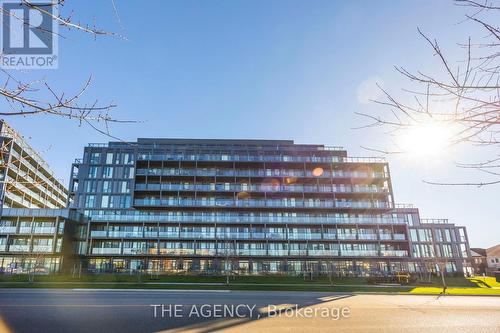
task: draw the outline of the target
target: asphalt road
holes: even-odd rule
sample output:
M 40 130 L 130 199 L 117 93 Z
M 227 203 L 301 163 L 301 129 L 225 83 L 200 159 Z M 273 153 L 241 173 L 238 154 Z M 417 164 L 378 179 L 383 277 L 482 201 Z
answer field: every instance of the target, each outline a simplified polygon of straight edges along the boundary
M 152 290 L 148 291 L 25 289 L 0 289 L 0 332 L 210 332 L 220 331 L 229 332 L 423 332 L 500 332 L 500 297 L 444 296 L 356 295 L 328 293 L 300 292 L 208 291 L 192 291 Z

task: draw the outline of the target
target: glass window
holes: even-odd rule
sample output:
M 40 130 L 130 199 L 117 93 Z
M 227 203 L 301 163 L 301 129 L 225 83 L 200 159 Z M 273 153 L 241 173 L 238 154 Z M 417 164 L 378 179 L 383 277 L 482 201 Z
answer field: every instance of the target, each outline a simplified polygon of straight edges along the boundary
M 103 195 L 101 199 L 101 207 L 104 208 L 109 208 L 113 205 L 110 205 L 111 201 L 110 200 L 110 196 L 108 195 Z
M 87 195 L 85 198 L 85 207 L 92 208 L 95 206 L 95 195 Z
M 91 178 L 96 178 L 98 177 L 99 167 L 93 166 L 92 165 L 89 169 L 88 177 Z
M 103 178 L 112 178 L 113 176 L 113 167 L 107 167 L 109 166 L 105 167 L 104 166 L 103 173 Z
M 134 161 L 133 154 L 129 153 L 124 153 L 124 164 L 128 164 L 129 165 L 134 164 Z
M 132 167 L 126 167 L 124 170 L 124 178 L 128 178 L 130 179 L 134 178 L 134 168 Z
M 431 229 L 419 229 L 419 233 L 420 241 L 423 242 L 431 242 L 432 240 L 432 236 Z
M 413 242 L 418 242 L 417 234 L 417 230 L 415 229 L 410 229 L 410 237 Z
M 120 193 L 130 193 L 130 183 L 127 181 L 124 181 L 120 182 Z
M 106 164 L 113 164 L 113 153 L 107 153 L 106 156 Z
M 112 181 L 103 181 L 103 183 L 102 192 L 107 193 L 113 192 L 112 191 Z
M 91 153 L 90 156 L 90 163 L 93 164 L 99 164 L 100 162 L 100 155 L 102 154 L 98 153 Z

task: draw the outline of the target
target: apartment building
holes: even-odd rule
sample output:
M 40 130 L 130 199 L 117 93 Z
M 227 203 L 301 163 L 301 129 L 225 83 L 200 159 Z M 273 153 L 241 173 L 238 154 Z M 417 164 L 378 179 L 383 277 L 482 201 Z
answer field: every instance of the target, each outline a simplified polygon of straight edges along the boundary
M 217 272 L 228 270 L 251 274 L 281 272 L 292 273 L 333 271 L 342 275 L 363 275 L 406 270 L 409 253 L 406 215 L 393 213 L 394 205 L 388 164 L 381 159 L 349 157 L 344 149 L 317 145 L 303 145 L 284 140 L 206 140 L 184 139 L 139 139 L 135 142 L 111 142 L 107 144 L 91 144 L 85 148 L 83 158 L 73 163 L 70 190 L 70 207 L 79 210 L 90 218 L 87 224 L 78 226 L 77 252 L 90 271 L 126 271 L 140 268 L 166 272 Z
M 65 208 L 67 200 L 67 189 L 54 176 L 48 165 L 20 134 L 10 127 L 5 121 L 1 120 L 0 125 L 0 259 L 0 272 L 25 272 L 36 267 L 38 271 L 52 272 L 59 271 L 62 262 L 64 231 L 68 225 L 70 214 Z

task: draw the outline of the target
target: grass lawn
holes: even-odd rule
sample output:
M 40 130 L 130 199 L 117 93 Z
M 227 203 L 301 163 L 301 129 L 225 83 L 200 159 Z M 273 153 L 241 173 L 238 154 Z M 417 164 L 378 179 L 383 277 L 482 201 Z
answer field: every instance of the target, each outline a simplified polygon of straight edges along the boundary
M 403 286 L 379 286 L 367 285 L 364 278 L 333 278 L 334 286 L 331 286 L 328 277 L 315 278 L 311 281 L 301 277 L 285 276 L 230 276 L 230 286 L 225 286 L 226 276 L 220 276 L 158 275 L 160 276 L 140 275 L 140 281 L 138 275 L 114 274 L 101 274 L 99 275 L 84 275 L 80 278 L 76 278 L 66 275 L 35 276 L 35 283 L 28 283 L 28 275 L 0 276 L 0 288 L 80 288 L 133 289 L 206 289 L 211 290 L 216 289 L 278 291 L 306 291 L 339 292 L 399 293 L 410 294 L 438 294 L 442 291 L 440 278 L 433 278 L 429 281 L 422 281 L 425 285 Z M 491 288 L 499 285 L 494 278 L 468 278 L 450 278 L 446 279 L 448 287 L 447 294 L 456 294 L 469 295 L 473 294 L 488 295 L 500 295 L 500 289 Z M 161 283 L 193 283 L 189 285 L 175 284 L 170 285 Z

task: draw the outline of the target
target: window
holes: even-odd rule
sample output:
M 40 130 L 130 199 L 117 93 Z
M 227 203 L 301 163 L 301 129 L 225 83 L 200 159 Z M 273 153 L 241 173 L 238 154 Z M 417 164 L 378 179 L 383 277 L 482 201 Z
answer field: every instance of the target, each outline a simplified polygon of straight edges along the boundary
M 123 195 L 125 196 L 120 196 L 120 208 L 129 208 L 131 203 L 130 195 Z
M 134 178 L 134 168 L 132 167 L 125 167 L 124 170 L 124 178 L 128 178 L 130 179 Z
M 93 208 L 95 205 L 95 195 L 87 195 L 85 198 L 85 207 L 89 208 Z
M 98 176 L 99 171 L 99 167 L 93 166 L 92 165 L 89 169 L 88 177 L 91 178 L 97 178 Z
M 93 193 L 97 192 L 97 181 L 93 180 L 86 180 L 84 184 L 84 188 L 85 192 L 89 193 Z
M 100 162 L 100 155 L 102 154 L 98 153 L 91 153 L 90 156 L 90 163 L 93 164 L 99 164 Z
M 431 242 L 432 240 L 432 236 L 431 229 L 419 229 L 419 233 L 420 241 L 423 242 Z
M 443 257 L 445 257 L 449 258 L 453 257 L 452 249 L 451 245 L 447 244 L 443 244 L 442 246 L 443 252 Z
M 103 195 L 101 199 L 101 207 L 104 208 L 108 208 L 112 207 L 112 201 L 109 199 L 112 198 L 108 195 Z
M 134 154 L 128 153 L 124 153 L 124 164 L 130 165 L 134 164 L 133 155 Z
M 60 221 L 58 227 L 58 234 L 60 234 L 60 235 L 64 233 L 64 229 L 65 223 L 64 221 Z
M 120 182 L 120 193 L 130 193 L 130 183 L 127 181 L 124 181 Z
M 108 179 L 113 177 L 113 167 L 110 167 L 106 166 L 105 168 L 104 166 L 103 173 L 103 178 L 108 178 Z
M 113 164 L 113 153 L 107 153 L 106 156 L 106 164 Z
M 112 182 L 110 181 L 103 181 L 103 185 L 102 192 L 107 193 L 113 192 L 112 191 Z
M 417 230 L 415 229 L 410 229 L 410 237 L 413 242 L 418 242 L 417 234 Z

